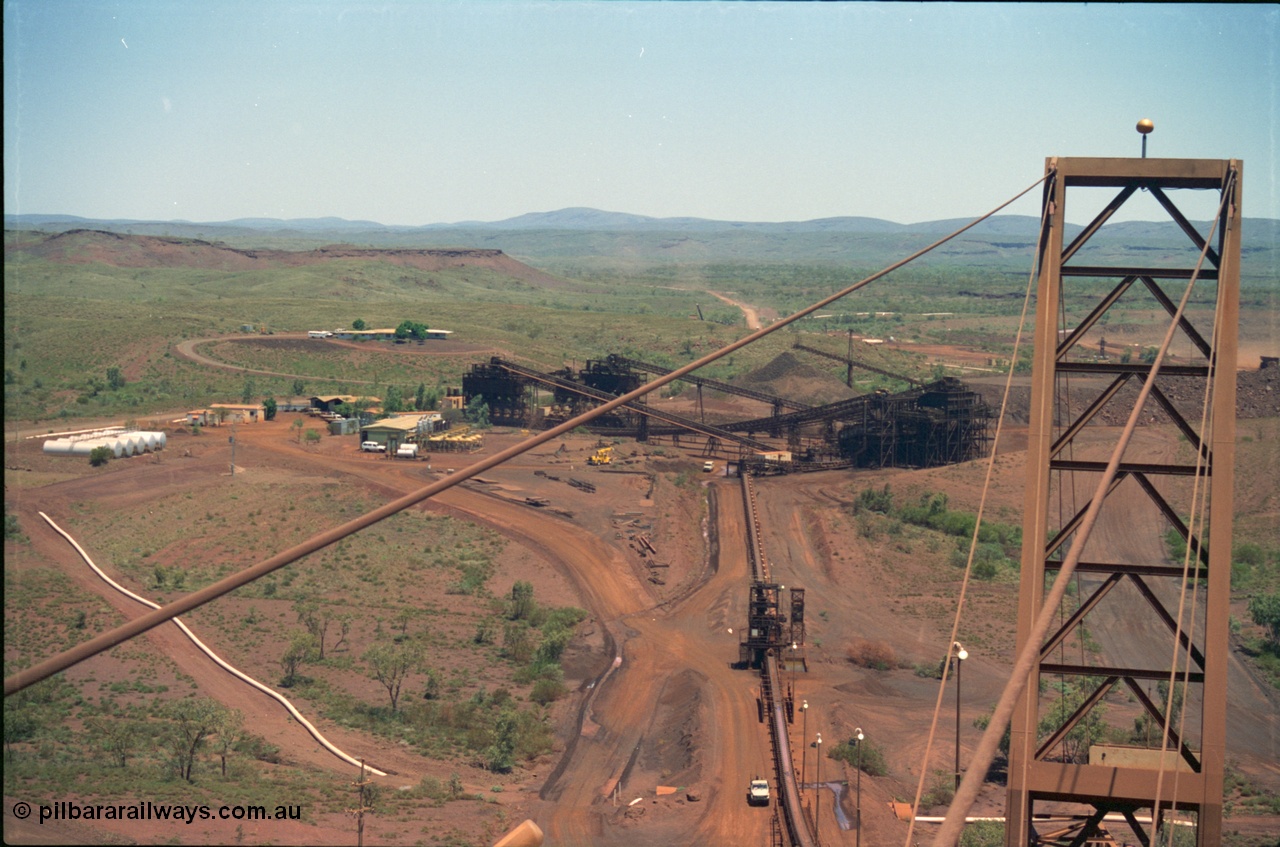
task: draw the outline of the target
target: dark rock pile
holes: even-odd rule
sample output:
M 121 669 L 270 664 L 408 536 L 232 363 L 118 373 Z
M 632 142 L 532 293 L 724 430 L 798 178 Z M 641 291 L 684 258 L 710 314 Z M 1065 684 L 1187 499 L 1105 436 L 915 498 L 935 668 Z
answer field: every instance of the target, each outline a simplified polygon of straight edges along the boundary
M 1237 419 L 1280 417 L 1280 368 L 1272 367 L 1249 371 L 1240 371 L 1237 375 Z M 1204 401 L 1205 381 L 1200 379 L 1187 377 L 1158 377 L 1156 385 L 1183 417 L 1197 428 Z M 1094 419 L 1096 424 L 1121 427 L 1126 423 L 1143 381 L 1141 376 L 1134 376 Z M 1074 385 L 1065 382 L 1060 387 L 1059 408 L 1067 410 L 1073 419 L 1096 399 L 1103 389 L 1098 380 L 1077 380 Z M 1016 385 L 1010 391 L 1007 420 L 1016 423 L 1028 423 L 1031 388 Z M 1171 419 L 1164 407 L 1152 396 L 1144 406 L 1139 423 L 1145 425 L 1170 423 Z M 995 413 L 999 410 L 1003 388 L 999 385 L 974 385 Z

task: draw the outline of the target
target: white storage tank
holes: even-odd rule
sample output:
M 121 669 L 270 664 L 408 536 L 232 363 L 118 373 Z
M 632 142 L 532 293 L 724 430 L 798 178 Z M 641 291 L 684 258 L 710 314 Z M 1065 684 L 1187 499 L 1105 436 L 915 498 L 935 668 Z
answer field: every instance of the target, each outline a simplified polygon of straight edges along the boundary
M 56 455 L 71 455 L 71 448 L 74 442 L 69 439 L 61 438 L 63 439 L 50 439 L 45 441 L 43 445 L 43 452 L 47 454 Z

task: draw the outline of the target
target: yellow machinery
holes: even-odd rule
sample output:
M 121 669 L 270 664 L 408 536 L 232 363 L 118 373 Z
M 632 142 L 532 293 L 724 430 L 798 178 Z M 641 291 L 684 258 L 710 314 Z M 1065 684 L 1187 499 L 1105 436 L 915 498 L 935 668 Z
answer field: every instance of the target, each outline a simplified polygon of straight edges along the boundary
M 595 453 L 588 458 L 588 464 L 592 466 L 601 466 L 611 464 L 612 459 L 611 455 L 612 451 L 612 447 L 602 447 L 597 449 Z

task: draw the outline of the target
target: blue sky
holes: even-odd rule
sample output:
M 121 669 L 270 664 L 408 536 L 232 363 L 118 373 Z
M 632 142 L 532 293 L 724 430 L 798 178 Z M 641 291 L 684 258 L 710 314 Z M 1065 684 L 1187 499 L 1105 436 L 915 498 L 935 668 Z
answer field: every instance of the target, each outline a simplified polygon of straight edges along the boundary
M 1047 156 L 1137 156 L 1137 119 L 1154 119 L 1150 156 L 1245 160 L 1245 215 L 1280 218 L 1276 181 L 1280 119 L 1280 9 L 1276 5 L 590 2 L 182 2 L 178 0 L 6 0 L 4 7 L 4 211 L 95 217 L 210 221 L 246 217 L 340 217 L 400 224 L 493 220 L 574 205 L 661 216 L 776 221 L 859 215 L 909 222 L 979 215 L 1038 179 Z M 1037 214 L 1038 193 L 1010 211 Z M 1163 212 L 1134 208 L 1127 218 L 1163 219 Z M 1208 218 L 1213 208 L 1204 204 L 1188 213 Z

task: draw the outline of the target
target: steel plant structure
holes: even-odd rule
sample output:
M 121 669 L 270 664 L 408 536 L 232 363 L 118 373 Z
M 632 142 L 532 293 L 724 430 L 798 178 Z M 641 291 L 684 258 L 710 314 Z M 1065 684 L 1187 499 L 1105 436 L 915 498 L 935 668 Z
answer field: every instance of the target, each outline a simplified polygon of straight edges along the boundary
M 747 471 L 762 474 L 847 467 L 930 467 L 967 461 L 984 456 L 990 411 L 979 395 L 955 378 L 945 378 L 895 394 L 880 392 L 817 407 L 704 378 L 684 377 L 701 391 L 704 387 L 769 403 L 773 413 L 763 418 L 714 425 L 636 403 L 603 417 L 594 425 L 604 432 L 641 439 L 687 433 L 707 439 L 708 454 L 729 448 Z M 474 364 L 463 379 L 463 393 L 469 402 L 479 395 L 489 407 L 492 422 L 507 425 L 532 426 L 556 424 L 642 385 L 642 371 L 663 376 L 671 371 L 614 354 L 603 360 L 588 362 L 586 369 L 544 373 L 494 356 L 489 363 Z M 757 432 L 784 439 L 795 460 L 784 462 L 759 458 L 777 447 L 751 438 Z M 552 405 L 542 414 L 532 397 L 535 383 L 552 389 Z M 914 383 L 910 377 L 894 377 Z
M 1226 705 L 1242 168 L 1238 160 L 1059 158 L 1047 160 L 1039 276 L 1018 637 L 1019 654 L 1036 639 L 1038 651 L 1011 720 L 1006 844 L 1083 843 L 1100 832 L 1104 814 L 1122 814 L 1141 842 L 1149 844 L 1171 809 L 1195 818 L 1199 847 L 1221 842 Z M 1086 264 L 1090 240 L 1123 204 L 1145 191 L 1163 207 L 1190 239 L 1185 257 L 1160 267 Z M 1187 542 L 1187 562 L 1090 560 L 1086 539 L 1092 526 L 1127 499 L 1127 506 L 1156 509 Z M 1139 296 L 1170 314 L 1164 351 L 1179 329 L 1179 364 L 1096 361 L 1092 351 L 1108 309 Z M 1168 751 L 1125 751 L 1094 748 L 1086 761 L 1066 751 L 1062 741 L 1087 724 L 1090 712 L 1118 685 L 1126 687 L 1163 735 Z M 1150 397 L 1163 407 L 1188 441 L 1195 460 L 1179 463 L 1143 451 L 1130 437 L 1141 406 Z M 1081 628 L 1090 611 L 1108 602 L 1121 604 L 1148 644 L 1128 641 L 1083 651 Z M 1189 421 L 1160 390 L 1157 375 L 1200 378 L 1205 388 L 1204 413 Z M 1208 235 L 1198 233 L 1170 197 L 1181 189 L 1215 192 L 1222 205 Z M 1111 200 L 1070 244 L 1063 238 L 1068 196 L 1084 194 L 1076 189 L 1100 189 Z M 1120 393 L 1132 378 L 1146 378 L 1117 442 L 1112 431 L 1089 430 L 1101 408 L 1132 393 Z M 1032 623 L 1062 594 L 1047 589 L 1054 576 L 1073 569 L 1086 580 L 1078 595 L 1054 609 L 1058 626 Z M 1060 389 L 1071 378 L 1100 378 L 1108 384 L 1097 401 L 1080 410 L 1067 404 Z M 1080 697 L 1078 709 L 1050 711 L 1039 686 L 1071 679 Z M 1066 802 L 1083 810 L 1075 825 L 1050 834 L 1036 811 Z M 1201 282 L 1211 293 L 1197 298 L 1194 322 L 1176 302 L 1185 286 Z M 1153 698 L 1147 687 L 1159 682 L 1184 692 L 1185 720 L 1173 695 Z M 1108 462 L 1082 461 L 1101 441 L 1117 445 Z M 1096 494 L 1088 510 L 1074 500 L 1077 484 Z M 1063 326 L 1071 311 L 1088 314 L 1074 327 Z M 1152 811 L 1150 831 L 1138 819 L 1138 810 Z

